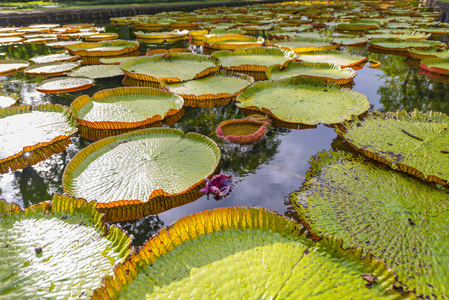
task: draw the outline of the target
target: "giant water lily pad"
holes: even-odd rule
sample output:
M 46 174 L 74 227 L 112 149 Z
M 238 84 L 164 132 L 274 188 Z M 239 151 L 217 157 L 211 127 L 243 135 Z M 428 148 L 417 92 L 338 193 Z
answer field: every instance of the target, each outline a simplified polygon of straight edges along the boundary
M 395 172 L 360 155 L 338 152 L 323 152 L 312 158 L 310 171 L 306 175 L 306 180 L 301 190 L 291 195 L 291 199 L 304 222 L 308 225 L 314 235 L 330 234 L 342 239 L 350 247 L 361 247 L 383 261 L 397 272 L 401 287 L 407 291 L 413 291 L 421 298 L 447 298 L 447 284 L 449 280 L 449 268 L 446 262 L 449 257 L 449 250 L 447 246 L 449 239 L 449 204 L 448 199 L 449 189 L 437 188 L 433 185 L 399 172 Z M 376 125 L 375 132 L 379 131 Z
M 433 46 L 428 49 L 421 50 L 417 49 L 407 49 L 407 55 L 415 59 L 421 60 L 429 58 L 449 58 L 449 51 L 446 49 L 442 51 L 440 50 L 442 49 Z
M 444 75 L 449 75 L 449 57 L 447 58 L 431 58 L 423 59 L 421 62 L 420 68 L 421 68 L 429 72 Z
M 156 40 L 160 39 L 167 40 L 184 38 L 188 38 L 189 31 L 188 30 L 184 30 L 180 31 L 178 30 L 174 30 L 176 31 L 164 32 L 151 32 L 147 33 L 141 32 L 135 32 L 136 37 L 140 39 L 149 40 L 156 39 Z
M 329 236 L 316 243 L 305 237 L 304 227 L 269 210 L 258 208 L 233 207 L 231 208 L 220 208 L 186 216 L 178 220 L 168 228 L 163 228 L 142 247 L 140 252 L 129 261 L 119 265 L 114 276 L 104 278 L 105 286 L 95 291 L 93 299 L 115 298 L 136 299 L 182 298 L 186 296 L 193 299 L 211 298 L 244 299 L 327 299 L 351 298 L 356 299 L 379 299 L 386 297 L 393 299 L 407 298 L 392 290 L 396 280 L 393 272 L 385 268 L 381 262 L 370 256 L 362 257 L 360 249 L 343 250 L 341 241 Z M 363 275 L 370 275 L 378 280 L 367 287 Z
M 333 40 L 333 43 L 339 44 L 343 46 L 359 46 L 366 45 L 366 44 L 368 40 L 365 36 L 360 37 L 356 35 L 340 35 L 336 36 L 332 36 Z
M 36 64 L 50 63 L 54 62 L 73 61 L 79 59 L 79 56 L 74 56 L 70 55 L 67 53 L 59 53 L 61 54 L 56 54 L 44 55 L 36 56 L 32 58 L 30 58 L 30 61 Z
M 416 49 L 428 49 L 433 46 L 440 48 L 448 48 L 447 44 L 437 41 L 422 40 L 420 41 L 406 41 L 391 39 L 372 39 L 370 42 L 370 47 L 390 51 L 406 51 L 413 48 Z
M 139 43 L 135 41 L 112 40 L 114 41 L 97 42 L 89 43 L 83 43 L 71 45 L 66 45 L 65 47 L 70 53 L 74 55 L 85 56 L 108 56 L 121 55 L 132 52 L 137 51 L 139 47 Z
M 203 77 L 219 69 L 220 67 L 220 62 L 217 58 L 204 55 L 189 53 L 179 53 L 174 52 L 166 54 L 141 57 L 126 61 L 120 64 L 120 68 L 130 77 L 136 79 L 146 81 L 159 82 L 163 80 L 168 83 L 180 82 Z
M 378 33 L 374 32 L 373 34 L 368 34 L 365 36 L 369 39 L 390 39 L 397 40 L 412 41 L 427 40 L 430 36 L 430 34 L 426 34 L 421 32 L 416 31 L 406 32 L 397 32 L 391 31 L 393 32 L 382 33 Z
M 0 225 L 2 234 L 0 238 L 0 254 L 2 261 L 0 268 L 0 291 L 3 297 L 10 299 L 20 299 L 81 298 L 85 299 L 90 297 L 95 289 L 101 286 L 101 277 L 112 274 L 115 265 L 123 261 L 131 252 L 130 248 L 131 240 L 126 234 L 113 225 L 108 230 L 101 219 L 101 215 L 95 208 L 95 203 L 88 204 L 84 200 L 54 195 L 52 202 L 44 202 L 30 207 L 23 211 L 15 204 L 7 204 L 4 200 L 0 201 Z
M 204 47 L 213 49 L 222 50 L 234 50 L 239 48 L 258 47 L 264 45 L 264 39 L 261 37 L 257 38 L 249 36 L 237 35 L 224 35 L 226 36 L 211 37 L 204 40 L 203 43 Z
M 14 99 L 14 98 L 2 95 L 0 95 L 0 108 L 5 108 L 14 105 L 17 101 L 17 99 Z
M 346 84 L 352 82 L 353 78 L 356 76 L 356 72 L 351 68 L 341 68 L 339 65 L 326 63 L 303 63 L 293 62 L 286 67 L 282 69 L 276 67 L 268 68 L 267 75 L 270 80 L 274 80 L 285 79 L 293 77 L 312 77 L 324 79 L 328 81 L 332 81 L 337 83 L 341 85 Z
M 36 91 L 43 93 L 65 93 L 78 91 L 83 90 L 89 88 L 94 85 L 94 80 L 90 78 L 84 77 L 59 77 L 55 78 L 49 79 L 43 81 L 36 85 Z
M 99 129 L 116 129 L 133 128 L 151 124 L 158 121 L 161 121 L 168 116 L 176 114 L 183 107 L 184 101 L 180 96 L 167 92 L 151 88 L 127 87 L 121 87 L 119 88 L 109 89 L 98 92 L 91 98 L 87 95 L 80 96 L 73 101 L 71 105 L 71 109 L 79 124 L 87 127 Z
M 45 77 L 62 75 L 70 71 L 75 68 L 80 66 L 80 64 L 76 62 L 55 62 L 51 63 L 37 64 L 26 68 L 24 71 L 26 75 L 31 76 L 43 76 Z
M 75 120 L 67 108 L 57 105 L 46 104 L 40 105 L 33 109 L 28 106 L 13 107 L 0 109 L 0 142 L 0 173 L 5 173 L 11 170 L 19 169 L 36 163 L 55 153 L 63 151 L 70 142 L 69 136 L 76 133 Z
M 30 65 L 28 62 L 19 60 L 1 60 L 0 63 L 0 75 L 7 75 L 12 74 L 20 70 L 22 70 L 26 68 Z
M 229 70 L 238 71 L 265 72 L 269 66 L 279 66 L 283 67 L 296 60 L 297 56 L 292 50 L 288 52 L 274 47 L 252 47 L 250 48 L 245 48 L 237 49 L 233 51 L 225 50 L 214 52 L 211 56 L 218 58 L 222 64 L 222 68 Z
M 320 123 L 327 124 L 337 124 L 362 114 L 368 110 L 370 106 L 368 99 L 364 95 L 345 88 L 341 89 L 337 84 L 303 78 L 292 78 L 284 80 L 256 82 L 239 94 L 236 100 L 239 107 L 242 108 L 260 111 L 271 115 L 275 118 L 287 123 L 298 123 L 308 125 L 315 125 Z
M 379 29 L 381 27 L 377 24 L 371 23 L 341 23 L 336 25 L 336 29 L 340 30 L 349 31 L 363 31 L 375 29 Z
M 363 56 L 351 54 L 335 50 L 319 52 L 308 53 L 303 53 L 299 59 L 304 62 L 315 63 L 331 63 L 339 65 L 343 68 L 357 65 L 367 60 L 367 58 Z
M 81 66 L 70 71 L 66 74 L 71 77 L 86 77 L 94 79 L 108 78 L 113 77 L 120 76 L 124 76 L 124 72 L 120 68 L 118 65 L 89 65 L 85 66 Z
M 100 209 L 107 214 L 106 219 L 116 221 L 134 219 L 163 211 L 162 207 L 169 208 L 174 206 L 178 202 L 184 201 L 192 196 L 189 192 L 197 193 L 199 186 L 204 183 L 204 178 L 210 177 L 215 171 L 218 165 L 220 154 L 219 148 L 211 139 L 193 132 L 186 134 L 179 130 L 168 128 L 151 128 L 136 131 L 104 139 L 90 145 L 79 152 L 67 166 L 63 178 L 64 189 L 70 194 L 91 201 L 96 200 Z
M 226 105 L 238 95 L 241 91 L 254 82 L 253 78 L 247 75 L 223 70 L 219 70 L 219 71 L 202 78 L 179 83 L 167 84 L 163 81 L 161 83 L 163 87 L 169 91 L 179 95 L 185 100 L 185 105 L 197 107 L 212 107 L 216 105 Z
M 364 121 L 352 123 L 346 123 L 336 131 L 356 149 L 369 157 L 382 162 L 394 169 L 409 173 L 422 179 L 447 185 L 449 178 L 449 117 L 443 113 L 435 112 L 422 113 L 416 110 L 409 114 L 404 111 L 381 114 L 377 112 L 370 113 Z
M 297 37 L 295 38 L 273 42 L 271 45 L 275 46 L 287 51 L 293 51 L 299 53 L 320 51 L 335 50 L 341 45 L 332 43 L 333 39 L 331 38 L 311 38 Z

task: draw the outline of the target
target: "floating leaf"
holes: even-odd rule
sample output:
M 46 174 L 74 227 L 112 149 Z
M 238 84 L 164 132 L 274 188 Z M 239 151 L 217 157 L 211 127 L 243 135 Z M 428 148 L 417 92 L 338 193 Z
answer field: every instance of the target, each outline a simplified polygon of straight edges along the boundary
M 332 81 L 340 85 L 346 84 L 350 83 L 357 74 L 352 68 L 341 68 L 339 65 L 326 63 L 303 63 L 293 62 L 286 67 L 282 69 L 277 67 L 273 67 L 268 69 L 267 74 L 269 79 L 274 80 L 285 79 L 293 77 L 313 77 L 323 79 L 328 81 Z
M 98 129 L 117 129 L 134 128 L 147 125 L 164 119 L 169 116 L 177 113 L 183 106 L 184 102 L 181 97 L 172 93 L 151 88 L 127 87 L 121 87 L 117 88 L 103 90 L 94 94 L 92 98 L 87 95 L 80 96 L 73 101 L 71 105 L 71 109 L 79 124 L 88 127 Z
M 59 77 L 55 78 L 49 79 L 43 81 L 36 85 L 36 91 L 43 93 L 65 93 L 78 91 L 83 90 L 89 88 L 94 85 L 94 80 L 90 78 L 84 77 Z
M 114 40 L 118 38 L 120 36 L 116 33 L 100 33 L 96 34 L 90 35 L 86 37 L 86 41 L 99 41 Z
M 163 298 L 168 297 L 181 298 L 186 295 L 191 298 L 198 299 L 211 297 L 216 298 L 242 299 L 246 298 L 267 299 L 291 299 L 334 298 L 379 299 L 385 297 L 392 299 L 401 299 L 403 297 L 392 289 L 396 280 L 393 272 L 385 268 L 383 264 L 370 255 L 363 257 L 360 249 L 343 250 L 341 241 L 329 236 L 316 244 L 305 237 L 303 227 L 268 210 L 259 208 L 233 207 L 214 209 L 183 217 L 167 228 L 163 228 L 142 247 L 140 253 L 117 267 L 114 277 L 105 277 L 104 282 L 105 286 L 95 291 L 92 299 L 117 298 L 129 299 L 134 298 Z M 366 282 L 360 274 L 372 274 L 379 280 L 371 285 L 371 289 L 365 287 Z
M 356 116 L 360 115 L 367 111 L 370 105 L 368 99 L 364 95 L 345 88 L 340 89 L 338 85 L 317 80 L 305 78 L 292 78 L 284 80 L 256 82 L 238 95 L 237 100 L 237 107 L 261 111 L 268 114 L 284 122 L 314 125 L 321 123 L 326 124 L 337 124 Z
M 339 35 L 337 36 L 332 36 L 333 40 L 333 43 L 339 44 L 343 46 L 359 46 L 366 45 L 366 44 L 368 40 L 366 37 L 360 37 L 356 35 Z
M 423 59 L 421 62 L 420 68 L 421 68 L 429 72 L 444 75 L 449 75 L 449 57 L 447 58 L 431 58 Z
M 449 149 L 449 117 L 443 113 L 435 112 L 422 113 L 416 110 L 409 114 L 403 111 L 381 114 L 377 112 L 370 113 L 364 121 L 344 124 L 341 128 L 336 129 L 337 133 L 350 143 L 352 147 L 369 157 L 379 161 L 397 170 L 411 174 L 425 180 L 442 184 L 448 184 L 449 176 L 449 157 L 446 153 Z
M 430 36 L 430 34 L 426 34 L 421 32 L 416 31 L 406 32 L 397 32 L 391 31 L 387 33 L 379 33 L 375 32 L 372 34 L 368 34 L 365 36 L 369 39 L 392 39 L 396 40 L 413 41 L 427 40 Z
M 200 78 L 220 69 L 220 62 L 217 58 L 209 56 L 190 53 L 177 53 L 173 52 L 167 54 L 159 55 L 145 56 L 126 61 L 120 64 L 120 68 L 130 77 L 136 79 L 144 81 L 160 82 L 162 80 L 168 83 L 182 82 L 188 80 Z
M 265 72 L 269 66 L 279 66 L 284 67 L 297 58 L 297 56 L 293 51 L 288 52 L 274 47 L 252 47 L 250 48 L 241 48 L 233 51 L 225 50 L 214 52 L 211 56 L 218 58 L 221 62 L 224 69 L 235 71 Z
M 340 30 L 351 31 L 364 31 L 374 29 L 378 29 L 381 27 L 377 24 L 363 23 L 341 23 L 336 25 L 336 29 Z
M 407 55 L 415 59 L 421 60 L 429 58 L 449 58 L 449 51 L 446 49 L 442 51 L 441 50 L 441 49 L 434 46 L 433 46 L 428 49 L 421 50 L 412 48 L 411 49 L 407 49 Z
M 293 51 L 296 53 L 312 52 L 319 51 L 335 50 L 335 49 L 339 48 L 339 44 L 332 44 L 333 38 L 312 38 L 296 37 L 290 39 L 279 41 L 275 41 L 269 44 L 275 46 L 287 51 Z
M 308 53 L 303 53 L 299 59 L 304 62 L 315 63 L 331 63 L 339 65 L 343 68 L 357 65 L 367 60 L 367 58 L 363 56 L 349 54 L 349 53 L 342 52 L 335 50 L 318 52 Z
M 20 70 L 22 70 L 26 68 L 30 65 L 28 62 L 19 60 L 1 60 L 0 63 L 0 75 L 9 75 L 14 73 Z
M 132 52 L 137 51 L 139 47 L 139 43 L 135 41 L 112 40 L 114 41 L 99 42 L 97 43 L 83 43 L 72 45 L 66 45 L 65 47 L 70 53 L 74 55 L 85 56 L 106 56 L 121 55 Z
M 220 123 L 217 129 L 217 134 L 221 139 L 229 141 L 234 143 L 241 144 L 250 144 L 255 142 L 261 139 L 265 134 L 270 124 L 271 120 L 260 121 L 251 119 L 246 119 L 238 120 L 227 120 Z
M 81 57 L 77 56 L 73 56 L 66 53 L 62 53 L 60 54 L 55 54 L 36 56 L 34 57 L 29 59 L 29 61 L 34 63 L 36 64 L 40 64 L 56 62 L 73 61 L 77 60 Z
M 235 35 L 224 35 L 226 36 L 211 37 L 204 40 L 203 43 L 204 47 L 213 49 L 222 50 L 234 50 L 239 48 L 258 47 L 264 45 L 264 39 L 261 37 L 257 38 L 249 36 Z
M 55 195 L 51 202 L 44 202 L 30 207 L 23 211 L 15 204 L 8 204 L 3 199 L 0 203 L 1 210 L 0 225 L 2 234 L 0 238 L 0 253 L 2 260 L 0 267 L 0 290 L 3 297 L 10 299 L 39 299 L 80 297 L 84 299 L 90 297 L 95 289 L 101 286 L 101 277 L 112 274 L 114 266 L 131 254 L 130 245 L 132 240 L 117 227 L 111 226 L 108 230 L 101 219 L 101 215 L 95 208 L 95 203 L 87 204 L 85 200 Z
M 103 139 L 88 146 L 79 152 L 67 166 L 63 178 L 63 185 L 66 192 L 77 197 L 82 197 L 89 201 L 98 200 L 98 208 L 107 214 L 106 219 L 110 221 L 117 221 L 135 219 L 150 214 L 156 214 L 194 198 L 199 186 L 204 183 L 204 178 L 211 177 L 218 165 L 220 152 L 217 145 L 207 137 L 192 132 L 185 134 L 179 130 L 168 128 L 149 128 Z
M 253 78 L 247 75 L 224 70 L 220 70 L 200 79 L 186 81 L 181 83 L 166 84 L 163 80 L 161 83 L 163 88 L 179 95 L 183 98 L 186 106 L 201 107 L 212 107 L 218 105 L 226 105 L 238 95 L 241 91 L 254 82 Z
M 75 68 L 80 66 L 80 64 L 76 62 L 55 62 L 51 63 L 37 64 L 26 68 L 24 71 L 26 75 L 31 76 L 46 76 L 44 77 L 62 75 L 66 73 Z
M 67 73 L 68 76 L 73 77 L 86 77 L 94 79 L 107 78 L 119 76 L 124 76 L 124 72 L 120 68 L 118 65 L 89 65 L 85 66 L 82 66 L 74 69 Z
M 23 106 L 0 109 L 0 143 L 0 173 L 4 173 L 31 165 L 43 160 L 55 153 L 63 152 L 70 142 L 69 136 L 76 133 L 75 120 L 67 108 L 58 105 L 46 104 L 44 105 L 39 105 L 34 109 L 28 106 Z
M 449 256 L 449 221 L 449 213 L 448 190 L 444 188 L 437 188 L 433 185 L 399 172 L 395 172 L 360 155 L 338 152 L 323 152 L 312 158 L 310 171 L 306 175 L 306 180 L 301 190 L 292 194 L 291 199 L 301 217 L 315 235 L 330 234 L 342 239 L 349 247 L 361 247 L 385 262 L 387 266 L 396 270 L 399 277 L 399 285 L 406 291 L 413 291 L 421 298 L 446 298 L 449 274 L 446 262 Z M 377 126 L 373 131 L 378 132 Z
M 411 48 L 418 49 L 428 49 L 433 46 L 441 48 L 447 48 L 447 44 L 437 41 L 422 40 L 420 41 L 406 41 L 391 39 L 372 39 L 370 42 L 370 47 L 390 51 L 406 51 Z

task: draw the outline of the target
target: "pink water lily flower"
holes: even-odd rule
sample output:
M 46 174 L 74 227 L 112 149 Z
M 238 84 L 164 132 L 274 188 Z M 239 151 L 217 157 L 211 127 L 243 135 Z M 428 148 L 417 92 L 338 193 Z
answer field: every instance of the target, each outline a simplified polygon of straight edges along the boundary
M 231 179 L 232 175 L 218 174 L 219 175 L 214 175 L 210 180 L 206 178 L 205 180 L 206 182 L 206 187 L 201 189 L 200 188 L 200 192 L 205 192 L 208 194 L 212 194 L 217 197 L 221 197 L 225 196 L 230 192 L 231 186 Z

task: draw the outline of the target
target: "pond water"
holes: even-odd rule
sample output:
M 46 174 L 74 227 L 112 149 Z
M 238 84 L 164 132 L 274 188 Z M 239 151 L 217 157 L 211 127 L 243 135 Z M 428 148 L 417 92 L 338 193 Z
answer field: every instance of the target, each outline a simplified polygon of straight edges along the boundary
M 218 207 L 239 206 L 264 207 L 275 211 L 282 215 L 295 218 L 295 212 L 288 200 L 289 194 L 302 186 L 309 164 L 309 158 L 321 150 L 340 149 L 349 150 L 349 146 L 339 138 L 332 128 L 320 125 L 315 128 L 298 130 L 272 127 L 264 138 L 254 145 L 242 146 L 226 143 L 217 138 L 215 131 L 220 122 L 225 120 L 246 117 L 233 102 L 225 106 L 208 109 L 185 107 L 185 114 L 173 127 L 188 132 L 197 132 L 210 137 L 216 141 L 221 151 L 221 173 L 232 174 L 233 189 L 227 197 L 217 200 L 213 197 L 204 196 L 195 201 L 160 214 L 133 221 L 118 223 L 135 237 L 134 245 L 139 246 L 160 228 L 187 214 Z M 419 69 L 411 60 L 401 56 L 369 52 L 366 47 L 343 47 L 342 51 L 362 55 L 382 63 L 381 68 L 375 69 L 365 67 L 357 71 L 353 90 L 365 94 L 370 101 L 372 110 L 391 111 L 402 109 L 409 111 L 416 109 L 424 111 L 432 110 L 449 113 L 449 84 L 433 80 L 419 73 Z M 78 152 L 92 142 L 75 135 L 67 150 L 33 166 L 5 174 L 0 174 L 0 197 L 24 207 L 50 199 L 53 193 L 62 193 L 62 175 L 66 165 Z M 0 81 L 6 94 L 19 93 L 24 104 L 34 105 L 47 102 L 69 106 L 76 97 L 85 94 L 91 95 L 103 89 L 122 86 L 122 77 L 96 80 L 94 87 L 79 92 L 51 95 L 37 92 L 34 86 L 45 78 L 31 78 L 20 72 L 13 75 L 0 76 Z M 11 45 L 0 47 L 0 52 L 11 58 L 26 60 L 36 55 L 50 54 L 56 52 L 44 45 Z M 142 43 L 140 49 L 142 54 L 151 49 L 164 48 L 189 48 L 188 39 L 173 43 L 151 44 Z M 106 25 L 106 31 L 119 33 L 121 39 L 133 40 L 134 36 L 130 27 L 125 25 Z

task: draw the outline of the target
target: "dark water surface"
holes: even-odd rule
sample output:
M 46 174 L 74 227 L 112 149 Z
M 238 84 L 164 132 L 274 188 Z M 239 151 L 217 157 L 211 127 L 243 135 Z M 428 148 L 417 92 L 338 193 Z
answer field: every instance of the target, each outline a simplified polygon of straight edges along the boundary
M 186 132 L 194 131 L 213 138 L 219 146 L 222 152 L 221 165 L 222 174 L 233 174 L 233 188 L 228 197 L 219 200 L 205 196 L 196 201 L 154 216 L 150 216 L 134 221 L 119 223 L 122 227 L 135 236 L 135 245 L 140 245 L 161 227 L 168 225 L 175 220 L 188 214 L 212 208 L 230 206 L 247 206 L 268 208 L 288 217 L 295 217 L 294 210 L 288 201 L 289 194 L 302 186 L 309 164 L 310 157 L 322 150 L 349 148 L 337 135 L 332 128 L 321 125 L 311 129 L 270 128 L 266 136 L 256 144 L 248 146 L 240 146 L 223 142 L 216 137 L 215 131 L 220 122 L 230 119 L 246 117 L 232 102 L 226 106 L 208 109 L 185 107 L 185 115 L 173 126 Z M 449 113 L 449 87 L 446 83 L 421 75 L 415 61 L 396 55 L 369 52 L 367 47 L 345 47 L 343 51 L 366 56 L 383 64 L 377 69 L 368 69 L 368 64 L 362 69 L 358 70 L 353 90 L 365 94 L 370 101 L 372 110 L 391 111 L 402 109 L 409 111 L 416 109 L 424 111 L 432 110 Z M 75 135 L 72 139 L 72 143 L 67 150 L 31 167 L 5 174 L 0 174 L 0 197 L 24 207 L 50 199 L 53 193 L 62 193 L 62 175 L 66 165 L 74 155 L 92 142 Z M 7 95 L 15 92 L 20 94 L 23 104 L 34 105 L 47 102 L 56 103 L 68 106 L 77 97 L 84 94 L 92 95 L 102 89 L 122 86 L 121 78 L 97 80 L 95 86 L 87 90 L 73 93 L 50 95 L 40 93 L 35 90 L 35 85 L 46 78 L 32 78 L 20 73 L 7 76 L 0 76 L 0 81 Z M 0 47 L 6 57 L 27 60 L 36 55 L 49 54 L 55 52 L 44 45 L 17 45 Z M 174 43 L 152 44 L 142 44 L 140 49 L 142 54 L 151 49 L 162 48 L 185 48 L 189 46 L 187 39 Z M 119 33 L 122 39 L 134 39 L 132 32 L 128 26 L 108 26 L 106 31 Z

